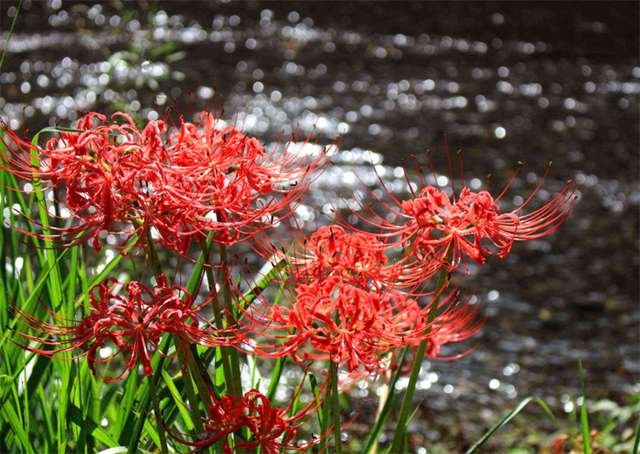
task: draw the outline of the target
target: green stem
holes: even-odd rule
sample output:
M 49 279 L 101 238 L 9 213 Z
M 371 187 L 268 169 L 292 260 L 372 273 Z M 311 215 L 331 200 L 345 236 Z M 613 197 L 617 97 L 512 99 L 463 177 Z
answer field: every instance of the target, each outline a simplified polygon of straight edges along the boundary
M 234 319 L 232 297 L 230 287 L 230 273 L 228 263 L 226 245 L 219 243 L 219 250 L 223 276 L 223 292 L 224 302 L 227 314 L 227 326 L 233 325 Z M 237 397 L 242 397 L 242 391 L 240 365 L 238 351 L 232 347 L 229 352 L 231 371 L 234 381 L 232 389 L 235 389 Z
M 189 365 L 189 373 L 182 373 L 182 381 L 187 392 L 187 397 L 189 400 L 189 411 L 193 422 L 193 426 L 198 434 L 203 434 L 205 430 L 202 420 L 202 414 L 198 405 L 198 400 L 191 378 L 195 382 L 199 392 L 203 399 L 207 402 L 212 402 L 209 390 L 203 379 L 195 359 L 193 358 L 193 354 L 189 353 L 188 359 L 183 349 L 178 346 L 181 338 L 174 334 L 173 340 L 178 350 L 178 358 L 183 366 L 187 361 Z M 209 448 L 203 448 L 205 453 L 214 453 L 214 447 Z M 209 409 L 209 404 L 204 406 Z
M 339 402 L 338 385 L 337 364 L 332 360 L 330 360 L 331 388 L 331 402 L 334 426 L 333 428 L 335 440 L 335 446 L 336 454 L 340 454 L 342 449 L 341 432 L 340 413 Z
M 232 374 L 230 363 L 228 347 L 220 347 L 219 346 L 222 358 L 223 371 L 228 392 L 233 395 L 238 396 L 238 392 L 235 388 L 235 381 Z M 207 263 L 209 262 L 210 250 L 206 237 L 202 236 L 201 239 L 204 251 L 204 262 L 206 266 L 205 270 L 210 290 L 214 290 L 216 281 L 211 266 Z M 217 296 L 212 299 L 212 305 L 215 323 L 217 329 L 222 330 L 224 329 L 224 324 L 222 316 L 222 311 Z
M 389 390 L 379 415 L 377 418 L 369 437 L 368 441 L 363 450 L 363 454 L 375 454 L 378 443 L 378 439 L 391 408 L 395 404 L 396 400 L 395 387 L 402 372 L 402 365 L 410 348 L 410 345 L 406 345 L 399 357 L 398 367 L 389 384 L 388 383 Z
M 383 412 L 388 405 L 391 401 L 390 396 L 393 395 L 393 390 L 391 390 L 389 382 L 390 382 L 390 369 L 382 377 L 382 384 L 380 388 L 381 391 L 379 404 L 376 413 L 375 422 L 374 427 L 380 424 Z M 371 454 L 377 454 L 378 444 L 378 438 L 376 437 L 371 448 Z M 398 369 L 401 370 L 402 363 Z
M 156 418 L 156 422 L 159 438 L 160 436 L 161 450 L 162 454 L 168 454 L 168 450 L 165 432 L 161 418 L 162 418 L 158 399 L 157 388 L 156 388 L 154 376 L 150 375 L 147 376 L 149 389 L 150 393 L 153 403 L 154 407 L 154 411 Z
M 397 426 L 394 435 L 392 446 L 389 452 L 394 453 L 402 452 L 403 440 L 406 425 L 411 406 L 413 396 L 421 367 L 428 345 L 429 339 L 427 338 L 420 343 L 416 352 L 409 381 L 403 401 Z M 442 265 L 439 275 L 435 291 L 435 297 L 429 312 L 427 319 L 427 327 L 425 331 L 426 337 L 430 333 L 432 324 L 437 314 L 439 300 L 443 290 L 447 282 L 448 271 Z
M 148 227 L 145 232 L 145 236 L 147 247 L 148 257 L 153 274 L 157 277 L 163 274 L 162 269 L 154 242 L 151 231 Z
M 325 399 L 318 414 L 320 421 L 320 431 L 321 439 L 319 445 L 319 453 L 324 453 L 327 448 L 327 439 L 329 412 L 330 407 L 329 402 L 331 390 L 328 386 L 325 391 Z
M 205 373 L 202 368 L 200 368 L 195 355 L 191 352 L 188 357 L 187 361 L 188 361 L 192 376 L 195 382 L 200 394 L 202 395 L 206 402 L 215 402 L 216 399 L 213 398 L 212 393 L 209 386 L 205 381 L 203 376 Z
M 183 368 L 183 381 L 189 402 L 190 403 L 189 408 L 194 427 L 199 434 L 204 433 L 204 427 L 202 423 L 202 418 L 192 381 L 193 372 L 186 374 Z M 180 337 L 174 334 L 173 340 L 177 350 L 180 363 L 184 365 L 186 360 L 184 352 L 180 345 Z
M 153 274 L 157 277 L 163 274 L 157 251 L 151 234 L 151 230 L 148 227 L 145 232 L 145 236 L 148 252 L 148 257 Z M 199 425 L 201 429 L 200 433 L 204 432 L 204 428 L 202 422 L 195 394 L 189 377 L 185 376 L 184 382 L 190 403 L 194 427 L 198 428 Z M 208 388 L 203 381 L 193 355 L 189 355 L 188 361 L 191 374 L 202 397 L 210 402 L 210 394 Z M 180 347 L 181 338 L 177 335 L 173 335 L 175 346 L 179 353 L 179 358 L 184 366 L 185 363 L 185 354 Z M 140 224 L 138 220 L 136 224 L 138 227 Z
M 636 433 L 635 440 L 634 440 L 632 453 L 634 454 L 638 454 L 640 446 L 640 420 L 639 418 L 638 423 L 636 429 Z

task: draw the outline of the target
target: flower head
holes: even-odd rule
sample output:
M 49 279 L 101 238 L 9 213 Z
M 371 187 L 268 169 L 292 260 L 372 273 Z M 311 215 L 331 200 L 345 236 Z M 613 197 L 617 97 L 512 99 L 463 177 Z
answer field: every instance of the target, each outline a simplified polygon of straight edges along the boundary
M 319 440 L 297 444 L 292 442 L 296 435 L 297 429 L 312 415 L 319 405 L 316 399 L 294 415 L 289 414 L 293 403 L 286 408 L 274 407 L 265 395 L 254 389 L 248 392 L 241 398 L 229 394 L 217 399 L 212 397 L 213 401 L 206 404 L 209 416 L 204 419 L 205 433 L 198 436 L 199 441 L 190 441 L 178 438 L 173 433 L 169 432 L 172 437 L 181 443 L 190 446 L 208 446 L 223 439 L 223 453 L 229 454 L 239 450 L 247 450 L 252 453 L 259 449 L 266 454 L 276 454 L 281 452 L 298 451 L 305 451 Z M 232 448 L 229 443 L 229 435 L 235 433 L 244 428 L 248 429 L 250 435 L 249 439 L 236 442 Z
M 111 277 L 91 289 L 89 300 L 89 314 L 79 321 L 65 319 L 47 309 L 52 318 L 59 324 L 43 322 L 18 308 L 14 308 L 17 316 L 23 324 L 44 336 L 40 337 L 24 333 L 17 332 L 21 337 L 53 348 L 37 348 L 26 345 L 20 345 L 27 350 L 51 357 L 56 354 L 80 348 L 83 352 L 71 359 L 86 355 L 89 368 L 96 374 L 95 363 L 108 363 L 121 353 L 124 358 L 126 368 L 115 378 L 103 377 L 107 382 L 117 381 L 127 376 L 130 371 L 135 369 L 139 360 L 146 376 L 154 373 L 151 364 L 151 352 L 157 350 L 160 337 L 166 333 L 177 335 L 182 341 L 180 348 L 185 348 L 188 342 L 211 346 L 227 345 L 232 342 L 223 337 L 216 337 L 219 333 L 198 313 L 203 306 L 194 306 L 191 298 L 183 287 L 169 286 L 164 276 L 160 276 L 153 293 L 144 285 L 134 281 L 126 285 L 126 297 L 116 294 L 116 288 L 123 285 Z M 200 328 L 201 321 L 207 328 Z
M 374 235 L 384 240 L 388 247 L 403 245 L 410 253 L 406 268 L 412 269 L 415 276 L 426 275 L 430 276 L 441 266 L 445 266 L 447 270 L 460 269 L 468 271 L 467 258 L 474 260 L 479 265 L 483 265 L 488 255 L 496 255 L 502 259 L 508 255 L 514 242 L 538 238 L 553 232 L 567 217 L 575 198 L 570 182 L 550 202 L 528 214 L 521 214 L 539 189 L 546 175 L 528 199 L 517 208 L 509 212 L 502 212 L 498 202 L 515 178 L 517 170 L 507 188 L 495 199 L 486 189 L 476 192 L 464 186 L 456 197 L 453 181 L 450 189 L 428 184 L 420 173 L 422 188 L 418 194 L 412 192 L 413 198 L 400 201 L 389 193 L 396 207 L 390 206 L 370 191 L 371 195 L 390 209 L 395 218 L 393 223 L 364 205 L 365 214 L 355 214 L 379 232 Z M 345 226 L 349 225 L 338 215 L 339 224 Z
M 10 140 L 17 146 L 17 150 L 9 152 L 3 167 L 19 177 L 55 188 L 63 188 L 66 193 L 65 203 L 71 217 L 80 221 L 77 227 L 53 229 L 55 233 L 45 238 L 67 246 L 92 238 L 95 249 L 101 249 L 98 234 L 102 232 L 126 235 L 128 241 L 138 234 L 137 245 L 144 247 L 146 232 L 152 231 L 160 244 L 186 255 L 192 240 L 206 236 L 219 243 L 229 244 L 244 240 L 290 214 L 304 196 L 312 174 L 328 163 L 330 152 L 324 152 L 310 158 L 303 157 L 289 145 L 268 151 L 255 139 L 230 126 L 219 128 L 217 119 L 207 112 L 201 112 L 199 125 L 184 123 L 181 117 L 179 128 L 170 128 L 165 121 L 151 121 L 140 131 L 131 118 L 121 113 L 115 114 L 109 122 L 103 115 L 92 113 L 80 120 L 76 130 L 60 132 L 60 138 L 51 139 L 44 149 L 21 139 L 5 125 L 1 125 Z M 113 122 L 118 117 L 124 119 L 123 123 Z
M 436 295 L 427 305 L 421 305 L 414 299 L 400 292 L 372 287 L 361 287 L 345 281 L 334 275 L 319 278 L 311 281 L 300 281 L 295 278 L 290 282 L 292 297 L 285 297 L 286 303 L 281 301 L 276 305 L 263 300 L 261 307 L 253 307 L 250 312 L 246 311 L 248 319 L 252 318 L 250 330 L 256 335 L 251 341 L 252 353 L 267 357 L 291 356 L 294 360 L 301 363 L 310 360 L 330 360 L 346 367 L 349 372 L 364 370 L 372 372 L 386 366 L 397 352 L 397 348 L 406 345 L 417 345 L 427 338 L 435 345 L 466 339 L 479 330 L 484 322 L 471 322 L 477 311 L 452 310 L 465 305 L 454 302 L 458 292 L 453 291 L 439 302 L 440 295 Z M 430 310 L 441 311 L 432 322 L 428 322 Z
M 413 296 L 428 294 L 420 291 L 438 269 L 433 265 L 430 270 L 424 265 L 416 266 L 409 255 L 391 261 L 386 253 L 392 246 L 387 239 L 375 234 L 359 231 L 348 231 L 343 226 L 336 224 L 321 227 L 308 236 L 301 227 L 293 219 L 283 223 L 289 235 L 281 236 L 275 231 L 282 245 L 279 250 L 267 235 L 261 233 L 250 243 L 257 252 L 267 260 L 284 259 L 299 282 L 312 282 L 324 277 L 337 276 L 343 282 L 368 291 L 376 290 L 382 293 L 389 291 L 401 291 Z

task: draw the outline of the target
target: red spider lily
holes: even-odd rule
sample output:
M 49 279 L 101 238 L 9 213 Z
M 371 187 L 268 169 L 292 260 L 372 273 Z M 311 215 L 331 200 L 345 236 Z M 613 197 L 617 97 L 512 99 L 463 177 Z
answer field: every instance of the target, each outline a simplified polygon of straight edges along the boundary
M 329 275 L 309 282 L 305 276 L 302 282 L 298 277 L 294 277 L 295 298 L 285 304 L 271 305 L 264 300 L 262 307 L 253 306 L 247 318 L 254 318 L 249 330 L 276 343 L 258 343 L 254 338 L 251 342 L 252 351 L 259 356 L 278 357 L 289 355 L 298 362 L 309 360 L 330 360 L 345 365 L 351 373 L 362 368 L 372 373 L 391 359 L 385 356 L 402 345 L 417 345 L 423 340 L 433 338 L 433 342 L 439 344 L 469 337 L 481 327 L 482 323 L 470 325 L 469 321 L 476 312 L 454 311 L 459 305 L 453 304 L 456 295 L 455 291 L 444 298 L 439 307 L 447 307 L 431 324 L 427 322 L 428 314 L 435 303 L 435 298 L 426 307 L 422 307 L 413 299 L 396 291 L 362 287 L 343 281 L 339 276 Z M 444 336 L 447 331 L 450 335 Z
M 324 277 L 337 276 L 343 281 L 364 289 L 372 288 L 379 289 L 385 286 L 397 286 L 402 281 L 404 269 L 400 263 L 387 264 L 388 260 L 385 254 L 385 244 L 372 235 L 364 233 L 346 233 L 342 227 L 335 225 L 321 227 L 308 238 L 302 229 L 293 221 L 297 228 L 286 227 L 291 239 L 287 241 L 276 233 L 283 245 L 283 250 L 278 250 L 266 235 L 260 234 L 253 243 L 254 248 L 260 255 L 272 261 L 274 257 L 284 257 L 300 281 L 314 281 Z
M 4 137 L 0 138 L 9 154 L 3 156 L 7 162 L 0 162 L 2 168 L 25 180 L 42 184 L 46 190 L 48 186 L 58 189 L 64 182 L 67 191 L 66 204 L 72 216 L 80 221 L 80 226 L 63 229 L 52 229 L 60 232 L 46 239 L 55 239 L 76 244 L 93 237 L 93 245 L 98 251 L 101 247 L 96 236 L 99 232 L 110 228 L 113 222 L 121 220 L 127 211 L 126 201 L 119 192 L 114 191 L 114 167 L 121 153 L 112 143 L 111 135 L 126 131 L 127 126 L 103 125 L 106 119 L 102 114 L 92 113 L 79 120 L 77 128 L 84 132 L 60 132 L 60 139 L 52 139 L 48 141 L 45 148 L 40 148 L 19 137 L 5 123 L 0 123 L 4 133 L 19 150 L 12 152 Z M 30 152 L 35 152 L 38 157 L 32 157 Z
M 418 290 L 424 288 L 438 268 L 434 265 L 419 264 L 408 255 L 392 262 L 384 253 L 392 247 L 387 240 L 381 241 L 380 236 L 364 232 L 346 232 L 340 225 L 322 226 L 308 237 L 295 220 L 289 220 L 283 224 L 287 230 L 289 239 L 284 238 L 275 232 L 282 244 L 282 250 L 278 249 L 265 234 L 261 233 L 251 242 L 253 247 L 260 255 L 268 260 L 285 258 L 300 282 L 310 282 L 328 276 L 337 276 L 344 282 L 366 290 L 400 290 L 412 296 L 418 296 L 431 293 Z
M 487 190 L 474 192 L 464 186 L 457 198 L 451 176 L 453 196 L 449 196 L 443 188 L 428 185 L 420 172 L 421 183 L 423 187 L 417 196 L 412 189 L 413 199 L 400 201 L 387 191 L 397 208 L 391 207 L 369 190 L 372 196 L 391 210 L 396 219 L 392 223 L 366 205 L 360 204 L 366 214 L 354 213 L 358 217 L 380 231 L 374 235 L 387 240 L 398 237 L 398 241 L 387 242 L 389 248 L 399 245 L 410 246 L 412 263 L 408 266 L 417 270 L 423 269 L 427 275 L 432 275 L 442 264 L 447 270 L 458 269 L 462 262 L 463 271 L 468 271 L 466 256 L 482 266 L 488 255 L 495 255 L 504 259 L 510 251 L 514 241 L 522 241 L 539 238 L 554 231 L 567 217 L 575 198 L 570 181 L 557 196 L 544 206 L 526 215 L 520 214 L 540 188 L 547 174 L 544 175 L 538 186 L 524 203 L 511 212 L 503 213 L 497 203 L 518 174 L 517 170 L 509 184 L 495 200 Z M 348 225 L 344 219 L 338 215 L 340 225 Z
M 214 117 L 204 112 L 200 115 L 202 128 L 181 123 L 180 131 L 173 134 L 168 141 L 171 151 L 169 158 L 173 183 L 169 189 L 172 197 L 182 197 L 184 202 L 176 205 L 171 216 L 165 216 L 166 222 L 156 226 L 158 230 L 173 231 L 177 237 L 187 237 L 193 233 L 212 233 L 216 242 L 229 244 L 246 239 L 277 221 L 275 215 L 281 219 L 289 215 L 305 195 L 307 189 L 312 180 L 306 178 L 327 163 L 330 154 L 326 151 L 310 160 L 305 160 L 289 144 L 281 149 L 277 145 L 269 154 L 256 140 L 231 127 L 219 131 Z M 186 206 L 190 212 L 187 217 L 183 212 Z M 309 143 L 310 135 L 304 144 Z M 183 226 L 182 231 L 176 226 Z
M 467 296 L 464 300 L 455 302 L 443 302 L 446 306 L 436 318 L 431 326 L 431 331 L 427 334 L 428 326 L 424 324 L 425 320 L 425 311 L 417 308 L 413 319 L 405 321 L 405 327 L 412 322 L 416 324 L 415 330 L 422 329 L 426 334 L 422 337 L 427 339 L 427 347 L 426 356 L 438 360 L 455 360 L 472 352 L 478 345 L 472 347 L 457 355 L 445 357 L 439 356 L 440 350 L 443 345 L 450 343 L 464 341 L 477 333 L 485 323 L 488 317 L 478 317 L 480 305 L 470 306 L 471 296 Z M 402 363 L 393 360 L 400 356 L 398 350 L 388 352 L 385 357 L 381 357 L 376 367 L 368 370 L 360 369 L 341 371 L 339 375 L 340 390 L 345 391 L 355 387 L 363 380 L 374 379 L 382 375 L 394 372 L 401 368 L 400 374 L 404 376 L 411 374 L 413 361 L 406 357 Z M 410 348 L 409 353 L 414 354 L 419 341 L 412 340 L 407 343 Z
M 43 150 L 20 138 L 3 123 L 2 129 L 19 150 L 10 152 L 2 166 L 19 177 L 66 191 L 66 206 L 81 225 L 70 228 L 52 228 L 54 234 L 41 236 L 64 245 L 78 244 L 92 237 L 95 249 L 100 249 L 98 234 L 102 232 L 125 234 L 129 238 L 138 233 L 138 245 L 143 247 L 145 233 L 152 228 L 159 243 L 186 255 L 192 238 L 205 235 L 220 243 L 229 244 L 246 239 L 281 218 L 288 216 L 303 198 L 312 179 L 308 177 L 328 162 L 330 153 L 326 150 L 318 156 L 305 160 L 288 145 L 282 148 L 277 146 L 268 154 L 257 140 L 231 127 L 220 130 L 213 116 L 203 111 L 200 125 L 186 124 L 180 118 L 180 128 L 170 129 L 165 121 L 151 121 L 142 131 L 138 130 L 130 117 L 121 113 L 114 115 L 124 118 L 124 124 L 107 124 L 107 119 L 99 114 L 91 113 L 79 122 L 78 127 L 83 132 L 60 132 L 60 139 L 51 139 Z M 37 154 L 37 166 L 32 164 L 32 153 Z
M 206 433 L 197 436 L 198 441 L 188 441 L 177 437 L 169 430 L 169 434 L 177 441 L 188 446 L 201 447 L 208 446 L 223 439 L 223 453 L 228 454 L 240 450 L 247 450 L 252 453 L 259 449 L 266 454 L 275 454 L 283 452 L 296 451 L 303 452 L 320 440 L 320 437 L 308 442 L 296 444 L 292 443 L 298 428 L 314 414 L 321 402 L 315 399 L 302 410 L 292 416 L 287 416 L 297 398 L 301 388 L 299 387 L 298 391 L 287 408 L 273 407 L 268 398 L 255 389 L 248 392 L 241 398 L 228 394 L 207 404 L 209 417 L 204 419 Z M 247 428 L 250 433 L 250 439 L 241 441 L 237 440 L 232 448 L 229 443 L 229 435 L 236 433 L 238 437 L 242 428 Z
M 160 276 L 153 293 L 145 286 L 135 281 L 126 285 L 127 298 L 116 294 L 115 289 L 122 284 L 111 277 L 91 289 L 90 296 L 89 314 L 79 321 L 62 318 L 49 309 L 46 310 L 58 324 L 44 322 L 15 307 L 16 315 L 25 326 L 45 335 L 41 337 L 18 332 L 16 333 L 30 341 L 38 342 L 54 349 L 35 348 L 28 345 L 19 345 L 26 350 L 51 357 L 58 353 L 67 352 L 79 348 L 85 351 L 69 360 L 87 355 L 88 367 L 96 374 L 95 363 L 107 363 L 120 353 L 125 357 L 125 370 L 114 379 L 102 376 L 108 382 L 117 381 L 127 376 L 130 371 L 135 369 L 138 359 L 143 366 L 145 376 L 153 374 L 150 358 L 150 350 L 157 350 L 160 337 L 166 333 L 177 335 L 182 342 L 179 347 L 188 352 L 187 342 L 210 346 L 228 345 L 232 342 L 225 338 L 215 336 L 220 334 L 198 313 L 204 305 L 194 307 L 192 299 L 182 286 L 169 286 L 165 277 Z M 106 348 L 106 342 L 112 342 L 118 348 L 113 354 L 107 353 L 108 358 L 98 359 L 100 351 Z M 199 327 L 200 321 L 209 327 L 205 329 Z M 52 339 L 48 336 L 54 336 L 60 339 Z

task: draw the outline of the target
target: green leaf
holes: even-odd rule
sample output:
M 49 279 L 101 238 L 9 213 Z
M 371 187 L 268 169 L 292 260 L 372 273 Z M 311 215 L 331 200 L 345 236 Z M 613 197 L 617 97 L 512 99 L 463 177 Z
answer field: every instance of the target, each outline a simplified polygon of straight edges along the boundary
M 154 424 L 147 418 L 146 420 L 145 418 L 144 428 L 147 433 L 155 445 L 157 447 L 158 447 L 162 446 L 159 435 Z
M 396 371 L 389 385 L 389 391 L 381 412 L 372 429 L 364 449 L 364 454 L 368 454 L 376 444 L 379 438 L 387 418 L 393 405 L 397 399 L 395 391 L 396 384 L 401 374 L 402 365 L 410 348 L 407 345 L 404 349 L 399 362 L 400 367 Z
M 403 454 L 407 454 L 409 453 L 408 446 L 408 430 L 406 425 L 404 429 L 403 444 Z
M 268 390 L 267 394 L 267 398 L 269 401 L 273 401 L 283 373 L 284 367 L 286 361 L 286 357 L 285 356 L 277 358 L 277 359 L 273 369 L 271 379 Z
M 181 393 L 176 387 L 171 377 L 167 371 L 163 369 L 162 373 L 164 381 L 175 404 L 185 424 L 187 430 L 191 432 L 194 428 L 194 425 L 191 419 L 189 412 L 186 407 L 185 403 L 180 398 Z M 183 379 L 190 379 L 188 377 L 183 376 Z
M 62 302 L 62 282 L 60 278 L 60 273 L 54 247 L 52 241 L 45 239 L 45 255 L 49 272 L 49 277 L 47 284 L 49 291 L 53 310 L 58 310 Z M 43 188 L 38 179 L 34 178 L 33 185 L 38 207 L 40 218 L 40 222 L 42 229 L 42 235 L 46 237 L 51 234 L 46 201 L 44 195 Z M 31 163 L 35 168 L 39 168 L 40 164 L 37 149 L 39 136 L 44 132 L 58 131 L 58 128 L 45 128 L 34 136 L 32 143 L 35 149 L 31 149 Z
M 140 406 L 137 410 L 137 416 L 133 430 L 131 434 L 130 441 L 128 448 L 129 452 L 133 453 L 137 451 L 139 442 L 146 419 L 147 413 L 147 409 L 149 408 L 151 400 L 148 390 L 141 387 L 142 394 L 144 396 L 140 402 Z
M 272 372 L 271 380 L 269 386 L 267 394 L 267 398 L 271 401 L 273 400 L 281 379 L 286 361 L 286 356 L 278 358 Z M 286 273 L 283 277 L 283 282 L 280 283 L 279 290 L 274 301 L 274 305 L 277 305 L 278 301 L 284 290 L 285 285 L 284 280 L 286 277 Z M 283 342 L 285 341 L 281 340 Z
M 0 68 L 2 67 L 6 53 L 7 53 L 9 42 L 13 32 L 15 24 L 16 24 L 22 4 L 22 0 L 20 0 L 12 22 L 12 24 L 5 45 L 0 62 Z
M 25 431 L 22 422 L 13 406 L 11 402 L 7 400 L 8 401 L 3 402 L 3 406 L 1 407 L 0 412 L 9 423 L 17 437 L 17 439 L 22 447 L 22 452 L 33 453 L 33 450 L 29 441 L 29 437 Z
M 36 358 L 35 363 L 32 370 L 28 380 L 27 381 L 27 390 L 29 395 L 33 395 L 37 387 L 41 385 L 44 378 L 46 378 L 46 372 L 51 362 L 51 358 L 41 355 L 33 355 L 37 357 Z
M 133 412 L 131 410 L 134 402 L 136 391 L 138 387 L 138 376 L 134 373 L 130 373 L 126 380 L 125 387 L 125 391 L 119 406 L 113 434 L 119 441 L 121 443 L 127 443 L 129 440 L 129 431 L 125 431 L 123 430 L 130 422 L 133 416 Z
M 319 422 L 320 428 L 320 433 L 321 439 L 319 445 L 319 452 L 324 452 L 327 445 L 327 441 L 326 437 L 328 430 L 328 424 L 329 403 L 325 401 L 316 413 Z M 319 399 L 320 390 L 318 386 L 317 380 L 314 374 L 310 373 L 309 375 L 309 379 L 314 399 Z
M 581 424 L 583 440 L 584 450 L 584 454 L 591 454 L 592 449 L 591 444 L 587 408 L 586 395 L 584 383 L 584 376 L 581 359 L 579 362 L 579 368 L 581 381 L 582 393 L 581 420 Z
M 491 436 L 501 428 L 522 410 L 526 405 L 532 401 L 536 401 L 545 411 L 550 416 L 554 423 L 558 424 L 558 421 L 543 400 L 531 396 L 526 398 L 513 410 L 509 413 L 497 424 L 491 429 L 477 442 L 465 453 L 468 454 L 473 454 L 485 443 L 491 438 Z
M 633 445 L 633 449 L 632 453 L 634 454 L 638 454 L 640 447 L 640 418 L 639 420 L 636 429 L 636 433 L 635 440 Z

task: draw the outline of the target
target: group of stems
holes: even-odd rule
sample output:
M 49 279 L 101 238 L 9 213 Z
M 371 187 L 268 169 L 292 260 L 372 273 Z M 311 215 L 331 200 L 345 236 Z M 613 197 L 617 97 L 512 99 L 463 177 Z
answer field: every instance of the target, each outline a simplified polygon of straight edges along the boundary
M 204 433 L 204 428 L 198 402 L 191 379 L 193 379 L 200 394 L 205 401 L 211 401 L 212 397 L 210 388 L 201 374 L 201 370 L 198 365 L 197 349 L 175 334 L 173 339 L 179 359 L 186 373 L 183 380 L 188 399 L 190 403 L 189 409 L 194 427 L 199 433 Z M 239 362 L 236 350 L 231 348 L 233 354 L 229 356 L 228 347 L 221 347 L 225 380 L 228 388 L 228 392 L 237 397 L 241 397 L 242 391 L 240 383 Z M 157 390 L 154 376 L 148 376 L 150 394 L 153 402 L 162 454 L 168 454 L 168 448 L 162 422 Z M 148 261 L 154 276 L 158 277 L 163 274 L 162 269 L 150 229 L 146 229 L 145 234 Z M 231 322 L 231 294 L 228 285 L 229 272 L 226 257 L 226 249 L 225 245 L 220 245 L 221 266 L 223 267 L 223 277 L 225 281 L 223 289 L 227 314 Z M 213 287 L 215 282 L 211 267 L 208 263 L 210 249 L 207 240 L 203 238 L 205 265 L 209 286 Z M 224 324 L 221 308 L 217 297 L 212 300 L 216 327 L 220 330 L 224 329 Z M 235 361 L 228 359 L 235 354 Z M 230 365 L 238 366 L 232 370 Z
M 435 295 L 427 316 L 427 327 L 425 331 L 425 338 L 419 345 L 414 357 L 414 361 L 411 371 L 409 382 L 406 389 L 399 416 L 391 448 L 389 453 L 397 453 L 402 452 L 402 448 L 406 432 L 406 427 L 414 393 L 419 375 L 428 345 L 429 341 L 428 336 L 431 331 L 433 322 L 437 314 L 439 301 L 444 289 L 448 283 L 449 277 L 449 273 L 443 264 L 440 270 L 435 290 Z M 451 258 L 451 251 L 450 250 L 447 255 L 449 261 Z

